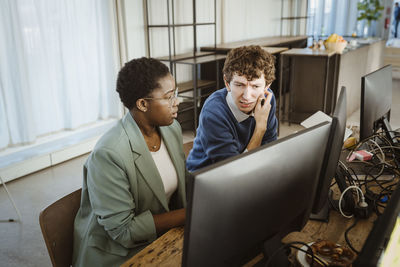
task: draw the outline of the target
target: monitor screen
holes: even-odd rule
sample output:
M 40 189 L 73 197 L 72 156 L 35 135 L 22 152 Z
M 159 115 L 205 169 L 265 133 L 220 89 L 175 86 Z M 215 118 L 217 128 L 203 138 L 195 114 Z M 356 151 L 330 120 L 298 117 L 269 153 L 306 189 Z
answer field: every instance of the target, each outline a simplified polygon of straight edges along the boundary
M 346 125 L 346 109 L 347 103 L 346 92 L 346 88 L 342 87 L 337 101 L 333 115 L 331 129 L 326 150 L 318 184 L 314 203 L 312 211 L 313 213 L 317 213 L 321 211 L 323 207 L 327 207 L 328 194 L 330 189 L 331 183 L 336 171 L 340 156 L 341 150 L 343 145 L 345 129 Z
M 330 130 L 331 123 L 326 122 L 296 134 L 286 137 L 248 152 L 228 159 L 193 173 L 193 177 L 188 187 L 188 204 L 186 218 L 182 266 L 236 266 L 245 262 L 241 262 L 254 248 L 277 235 L 285 235 L 290 232 L 302 229 L 307 221 L 311 210 L 315 191 Z
M 362 77 L 361 88 L 361 97 L 360 120 L 360 141 L 374 134 L 379 127 L 377 123 L 385 117 L 389 122 L 389 118 L 392 100 L 392 68 L 390 64 L 386 66 L 366 75 Z
M 397 188 L 392 194 L 390 199 L 382 215 L 376 220 L 372 229 L 366 240 L 360 253 L 353 264 L 354 267 L 358 267 L 381 266 L 381 267 L 388 266 L 399 266 L 400 262 L 399 256 L 400 242 L 399 230 L 400 202 L 400 187 L 397 183 Z M 393 258 L 393 251 L 395 251 L 395 256 L 397 258 L 397 264 L 390 265 L 386 262 L 393 262 L 396 258 Z

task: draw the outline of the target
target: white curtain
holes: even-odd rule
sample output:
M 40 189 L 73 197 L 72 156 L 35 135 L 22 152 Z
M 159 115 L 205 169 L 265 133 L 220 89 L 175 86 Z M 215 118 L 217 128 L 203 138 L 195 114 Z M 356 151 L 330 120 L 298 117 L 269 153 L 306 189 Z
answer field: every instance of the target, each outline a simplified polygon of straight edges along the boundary
M 67 129 L 72 129 L 104 119 L 121 116 L 118 96 L 115 90 L 116 68 L 113 56 L 109 0 L 0 0 L 0 149 L 12 146 L 34 142 L 37 137 Z
M 349 36 L 353 33 L 361 34 L 360 26 L 358 26 L 357 17 L 358 14 L 357 7 L 358 0 L 308 0 L 308 14 L 309 18 L 307 27 L 308 35 L 318 39 L 321 36 L 327 36 L 333 33 Z

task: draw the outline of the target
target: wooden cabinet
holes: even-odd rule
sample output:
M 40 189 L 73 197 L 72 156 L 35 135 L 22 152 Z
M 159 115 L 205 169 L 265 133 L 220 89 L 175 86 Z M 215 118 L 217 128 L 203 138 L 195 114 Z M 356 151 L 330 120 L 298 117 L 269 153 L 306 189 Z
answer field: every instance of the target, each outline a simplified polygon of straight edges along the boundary
M 335 52 L 323 50 L 314 50 L 306 48 L 304 49 L 292 49 L 281 53 L 280 73 L 289 76 L 288 82 L 285 86 L 281 78 L 280 87 L 280 95 L 282 95 L 279 102 L 279 107 L 280 121 L 285 120 L 290 122 L 299 123 L 314 113 L 319 110 L 329 115 L 333 112 L 337 90 L 337 68 L 338 56 Z

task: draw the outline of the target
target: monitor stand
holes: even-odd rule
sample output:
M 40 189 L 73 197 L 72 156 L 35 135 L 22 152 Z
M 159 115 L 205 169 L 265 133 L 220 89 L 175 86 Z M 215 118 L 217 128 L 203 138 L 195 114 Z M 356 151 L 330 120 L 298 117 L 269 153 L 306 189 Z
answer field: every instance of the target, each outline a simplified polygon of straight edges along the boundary
M 329 188 L 328 196 L 323 207 L 322 208 L 318 213 L 311 213 L 309 219 L 318 221 L 327 222 L 329 221 L 329 213 L 331 209 L 330 200 L 331 198 L 332 200 L 333 191 L 330 189 Z
M 263 252 L 264 258 L 253 266 L 256 267 L 273 267 L 271 266 L 287 267 L 292 266 L 288 258 L 290 254 L 290 248 L 283 248 L 284 244 L 281 243 L 282 235 L 278 234 L 264 242 L 263 248 Z
M 385 117 L 383 117 L 381 121 L 382 125 L 382 128 L 385 132 L 386 136 L 390 141 L 393 145 L 398 143 L 397 139 L 392 129 L 388 120 L 385 115 Z
M 309 219 L 314 220 L 328 222 L 329 218 L 329 212 L 331 208 L 338 210 L 339 200 L 332 200 L 333 190 L 329 189 L 328 197 L 323 207 L 320 212 L 315 214 L 311 213 Z M 336 170 L 335 175 L 335 180 L 338 186 L 340 193 L 344 192 L 344 191 L 348 186 L 346 182 L 346 176 L 345 171 L 341 165 L 339 164 Z M 353 214 L 355 207 L 355 201 L 351 191 L 348 191 L 344 196 L 342 202 L 342 212 L 347 213 Z

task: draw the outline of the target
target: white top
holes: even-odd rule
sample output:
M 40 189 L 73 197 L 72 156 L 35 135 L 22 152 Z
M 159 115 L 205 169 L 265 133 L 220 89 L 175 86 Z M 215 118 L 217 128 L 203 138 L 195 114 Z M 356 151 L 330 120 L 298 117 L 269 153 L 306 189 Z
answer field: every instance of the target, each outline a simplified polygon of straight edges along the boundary
M 177 188 L 178 184 L 178 179 L 175 167 L 171 159 L 167 149 L 162 139 L 161 140 L 161 144 L 159 150 L 155 152 L 150 151 L 156 166 L 160 174 L 164 187 L 168 203 L 169 203 L 171 197 Z

